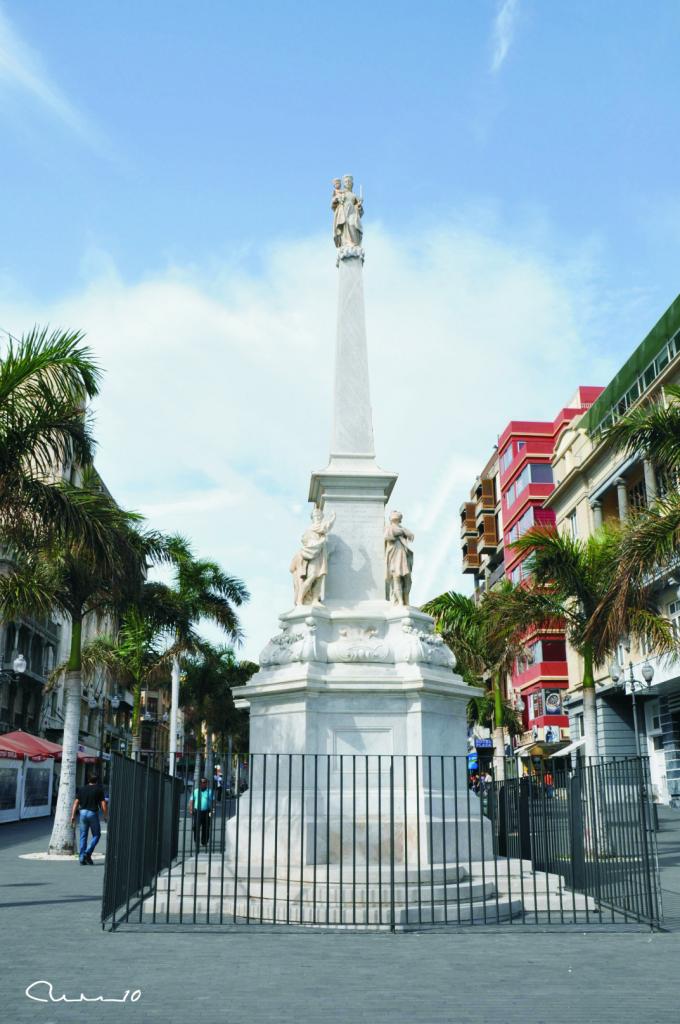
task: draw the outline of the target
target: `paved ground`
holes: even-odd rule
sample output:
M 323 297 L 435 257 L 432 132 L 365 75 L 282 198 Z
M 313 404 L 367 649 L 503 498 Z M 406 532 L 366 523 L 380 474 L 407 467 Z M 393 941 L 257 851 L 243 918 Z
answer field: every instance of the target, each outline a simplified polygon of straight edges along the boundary
M 494 1020 L 494 1024 L 572 1024 L 579 1021 L 653 1024 L 679 1021 L 677 969 L 680 962 L 680 930 L 669 933 L 625 932 L 535 931 L 519 927 L 401 935 L 243 930 L 236 932 L 101 932 L 98 909 L 104 868 L 23 860 L 18 854 L 46 848 L 48 820 L 0 826 L 0 920 L 3 948 L 0 971 L 0 1018 L 8 1022 L 149 1022 L 213 1024 L 363 1024 L 435 1024 Z M 680 814 L 663 813 L 658 855 L 668 899 L 677 896 L 680 910 Z M 96 1005 L 31 1002 L 24 994 L 27 985 L 42 978 L 52 982 L 54 995 L 121 997 L 126 989 L 143 991 L 138 1003 Z M 680 912 L 673 921 L 680 928 Z
M 659 831 L 657 835 L 658 860 L 661 879 L 664 919 L 666 926 L 680 930 L 680 812 L 664 808 L 659 808 Z

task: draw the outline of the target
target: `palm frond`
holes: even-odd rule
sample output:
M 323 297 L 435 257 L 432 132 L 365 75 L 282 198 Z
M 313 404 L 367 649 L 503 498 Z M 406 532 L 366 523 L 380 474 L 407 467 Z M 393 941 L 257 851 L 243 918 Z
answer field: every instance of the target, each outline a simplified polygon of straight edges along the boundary
M 603 440 L 618 449 L 631 454 L 640 454 L 650 459 L 659 467 L 665 470 L 676 471 L 680 468 L 680 387 L 671 385 L 665 388 L 666 397 L 672 399 L 668 403 L 661 399 L 644 403 L 630 410 L 620 419 L 603 433 Z

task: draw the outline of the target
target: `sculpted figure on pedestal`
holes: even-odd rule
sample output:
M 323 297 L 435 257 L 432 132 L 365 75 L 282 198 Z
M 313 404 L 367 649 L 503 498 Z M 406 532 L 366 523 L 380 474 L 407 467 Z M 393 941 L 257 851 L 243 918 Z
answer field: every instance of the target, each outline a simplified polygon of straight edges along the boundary
M 389 599 L 396 605 L 408 605 L 410 596 L 412 567 L 413 563 L 413 552 L 410 545 L 414 538 L 413 533 L 402 526 L 402 516 L 400 512 L 393 511 L 385 530 L 385 557 L 386 579 L 389 591 Z
M 361 219 L 363 212 L 363 199 L 353 194 L 353 178 L 350 174 L 341 179 L 333 179 L 333 192 L 331 204 L 333 212 L 333 235 L 336 248 L 351 247 L 360 247 L 362 243 L 363 231 Z
M 290 571 L 293 576 L 294 597 L 295 605 L 304 605 L 322 602 L 325 577 L 328 570 L 327 535 L 332 528 L 336 517 L 334 513 L 325 520 L 321 509 L 315 507 L 311 514 L 311 524 L 302 536 L 302 546 L 291 562 Z

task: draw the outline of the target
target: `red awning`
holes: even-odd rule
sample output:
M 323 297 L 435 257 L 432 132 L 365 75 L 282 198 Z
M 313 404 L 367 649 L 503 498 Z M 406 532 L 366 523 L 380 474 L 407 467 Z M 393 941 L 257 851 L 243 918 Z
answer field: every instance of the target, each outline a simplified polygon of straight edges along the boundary
M 20 757 L 28 757 L 32 759 L 42 759 L 54 757 L 57 762 L 62 760 L 62 746 L 42 738 L 17 729 L 16 731 L 0 736 L 0 750 L 14 752 Z M 78 752 L 78 763 L 95 763 L 99 758 Z

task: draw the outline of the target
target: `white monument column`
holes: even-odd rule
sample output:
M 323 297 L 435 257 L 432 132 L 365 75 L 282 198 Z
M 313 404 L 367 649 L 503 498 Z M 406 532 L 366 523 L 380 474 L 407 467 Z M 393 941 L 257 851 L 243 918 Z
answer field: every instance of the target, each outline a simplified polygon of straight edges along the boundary
M 375 460 L 374 441 L 370 398 L 363 279 L 364 251 L 359 247 L 350 246 L 338 251 L 338 302 L 334 392 L 334 409 L 330 460 L 354 459 Z
M 329 569 L 325 591 L 325 602 L 330 604 L 385 599 L 384 520 L 385 506 L 396 480 L 396 475 L 380 470 L 375 460 L 369 381 L 363 283 L 364 250 L 359 246 L 350 245 L 338 249 L 338 310 L 335 367 L 333 422 L 329 465 L 322 471 L 312 474 L 308 499 L 328 514 L 335 514 L 336 520 L 329 541 Z

